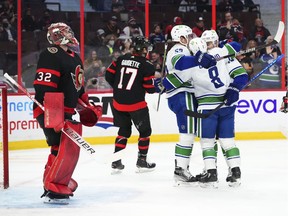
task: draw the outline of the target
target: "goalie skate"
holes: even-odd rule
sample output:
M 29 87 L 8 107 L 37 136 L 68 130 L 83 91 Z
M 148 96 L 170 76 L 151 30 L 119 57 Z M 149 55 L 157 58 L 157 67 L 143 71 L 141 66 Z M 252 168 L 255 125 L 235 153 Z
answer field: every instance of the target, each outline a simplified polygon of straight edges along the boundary
M 175 167 L 174 176 L 175 183 L 174 186 L 197 186 L 198 184 L 196 177 L 195 177 L 190 173 L 189 169 L 184 169 L 180 167 Z
M 241 184 L 241 172 L 239 167 L 235 167 L 230 170 L 229 168 L 229 173 L 226 179 L 226 181 L 230 187 L 239 187 Z
M 44 200 L 43 202 L 47 204 L 63 205 L 67 205 L 69 204 L 69 200 L 70 200 L 68 195 L 60 195 L 54 194 L 50 192 L 46 192 L 41 196 L 42 198 L 44 194 Z
M 205 188 L 218 188 L 218 183 L 217 170 L 215 169 L 210 169 L 205 172 L 199 175 L 197 175 L 197 178 L 199 182 L 200 187 Z

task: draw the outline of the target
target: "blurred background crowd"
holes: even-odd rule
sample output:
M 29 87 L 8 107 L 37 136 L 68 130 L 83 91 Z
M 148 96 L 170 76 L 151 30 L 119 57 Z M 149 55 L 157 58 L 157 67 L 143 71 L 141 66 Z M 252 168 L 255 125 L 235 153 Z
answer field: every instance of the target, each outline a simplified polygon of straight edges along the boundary
M 110 86 L 104 79 L 106 67 L 121 55 L 131 52 L 133 39 L 138 35 L 144 35 L 145 23 L 144 0 L 85 0 L 85 54 L 84 64 L 86 89 L 93 91 L 109 90 Z M 52 22 L 64 22 L 70 25 L 78 39 L 80 35 L 79 0 L 52 0 L 22 0 L 22 16 L 21 20 L 22 30 L 22 80 L 26 88 L 33 88 L 33 82 L 37 60 L 40 52 L 49 45 L 46 38 L 47 28 Z M 163 66 L 164 43 L 172 41 L 170 32 L 174 25 L 185 24 L 192 28 L 194 34 L 200 37 L 203 31 L 211 28 L 211 1 L 207 0 L 150 0 L 150 19 L 149 40 L 153 45 L 153 49 L 148 56 L 155 66 L 157 76 L 161 76 L 160 72 Z M 270 30 L 265 27 L 265 21 L 261 17 L 261 5 L 255 3 L 251 0 L 218 0 L 217 5 L 217 30 L 220 40 L 225 42 L 236 41 L 240 43 L 243 50 L 271 42 L 274 35 L 271 35 Z M 0 0 L 0 72 L 17 76 L 17 0 Z M 247 71 L 251 78 L 282 53 L 278 44 L 238 57 L 238 59 Z M 269 69 L 269 76 L 263 75 L 247 88 L 262 89 L 280 88 L 283 79 L 287 85 L 287 65 L 285 79 L 281 75 L 281 63 L 277 63 Z

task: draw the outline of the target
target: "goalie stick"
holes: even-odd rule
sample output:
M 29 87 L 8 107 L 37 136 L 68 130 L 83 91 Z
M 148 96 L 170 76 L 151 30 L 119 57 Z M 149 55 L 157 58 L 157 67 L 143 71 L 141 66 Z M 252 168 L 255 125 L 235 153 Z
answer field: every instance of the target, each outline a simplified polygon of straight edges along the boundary
M 195 112 L 191 110 L 185 110 L 184 114 L 191 117 L 200 118 L 207 118 L 213 114 L 217 111 L 224 105 L 225 105 L 225 102 L 223 102 L 220 104 L 214 109 L 207 113 L 201 113 Z M 276 59 L 275 59 L 263 69 L 246 83 L 242 88 L 241 90 L 248 86 L 249 85 L 253 82 L 262 74 L 268 69 L 273 66 L 276 62 L 281 60 L 284 56 L 284 54 L 282 54 Z
M 62 128 L 61 131 L 66 135 L 77 145 L 90 155 L 94 155 L 96 152 L 94 148 L 79 135 L 76 131 L 71 128 L 65 128 L 67 129 Z M 45 109 L 45 107 L 38 101 L 23 87 L 19 84 L 10 76 L 6 73 L 5 72 L 4 76 L 10 83 L 14 85 L 24 93 L 34 102 L 44 111 Z M 114 161 L 118 160 L 122 158 L 125 151 L 122 150 L 113 154 L 109 159 L 111 160 L 109 161 Z
M 284 22 L 283 21 L 279 21 L 278 28 L 275 36 L 273 41 L 267 44 L 265 44 L 255 47 L 244 50 L 242 50 L 236 53 L 227 55 L 225 56 L 220 57 L 216 59 L 218 61 L 222 59 L 231 57 L 238 56 L 249 53 L 259 50 L 260 50 L 269 46 L 271 46 L 279 43 L 283 35 L 285 28 Z

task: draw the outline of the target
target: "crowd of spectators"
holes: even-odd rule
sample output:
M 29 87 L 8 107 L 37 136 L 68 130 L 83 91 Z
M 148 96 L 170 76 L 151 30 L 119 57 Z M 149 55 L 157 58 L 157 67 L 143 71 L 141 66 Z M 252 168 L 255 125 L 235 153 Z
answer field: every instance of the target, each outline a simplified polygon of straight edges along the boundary
M 144 1 L 120 0 L 114 0 L 110 1 L 90 1 L 92 6 L 96 9 L 108 7 L 112 11 L 111 16 L 104 21 L 102 26 L 93 32 L 85 32 L 86 35 L 92 35 L 86 38 L 85 45 L 85 61 L 84 66 L 87 89 L 106 89 L 110 86 L 105 82 L 104 75 L 105 70 L 111 62 L 121 55 L 131 52 L 133 39 L 139 35 L 143 35 L 143 20 L 138 20 L 133 16 L 129 16 L 124 24 L 119 12 L 128 10 L 131 5 L 136 2 L 136 6 L 143 5 Z M 256 18 L 252 29 L 246 29 L 239 19 L 233 17 L 234 13 L 241 11 L 256 11 L 258 9 L 252 0 L 222 0 L 218 2 L 217 11 L 223 19 L 217 23 L 217 30 L 220 40 L 226 42 L 235 41 L 241 44 L 242 49 L 246 49 L 268 43 L 273 37 L 268 29 L 265 27 L 261 18 Z M 160 44 L 171 41 L 171 37 L 170 33 L 173 26 L 181 24 L 187 24 L 180 15 L 176 14 L 167 24 L 160 21 L 153 23 L 150 34 L 148 39 L 154 48 L 150 53 L 149 57 L 155 66 L 156 71 L 155 75 L 160 78 L 163 65 L 163 52 L 156 47 Z M 261 70 L 266 65 L 282 53 L 277 45 L 266 49 L 237 57 L 251 77 Z M 12 0 L 6 0 L 0 6 L 0 41 L 6 41 L 17 42 L 17 36 L 16 25 L 17 21 L 16 10 Z M 29 32 L 46 31 L 47 27 L 55 20 L 48 9 L 44 11 L 41 17 L 35 18 L 29 6 L 23 7 L 22 24 L 22 32 Z M 178 2 L 179 6 L 179 11 L 184 12 L 194 11 L 201 12 L 208 12 L 212 9 L 208 0 L 183 0 Z M 206 26 L 206 21 L 202 15 L 195 19 L 195 23 L 189 25 L 196 36 L 200 37 L 203 31 L 210 28 Z M 276 88 L 280 86 L 281 80 L 280 73 L 281 65 L 276 65 L 271 69 L 274 75 L 273 80 L 273 85 L 267 85 L 267 86 Z M 266 88 L 260 83 L 262 79 L 249 87 Z M 152 4 L 158 2 L 153 0 L 149 2 Z
M 17 16 L 16 9 L 12 1 L 7 0 L 0 4 L 0 41 L 4 41 L 16 43 L 17 39 L 17 33 L 16 29 L 17 23 Z

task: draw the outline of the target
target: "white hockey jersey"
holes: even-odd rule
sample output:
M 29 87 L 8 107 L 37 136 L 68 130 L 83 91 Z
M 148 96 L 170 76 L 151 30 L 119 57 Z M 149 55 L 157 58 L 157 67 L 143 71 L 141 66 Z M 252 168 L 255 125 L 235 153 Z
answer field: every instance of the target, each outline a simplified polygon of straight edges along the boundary
M 174 76 L 169 77 L 169 81 L 176 87 L 185 82 L 189 81 L 194 88 L 194 92 L 198 102 L 198 110 L 208 110 L 216 108 L 220 104 L 224 101 L 224 96 L 231 82 L 233 82 L 233 78 L 234 78 L 246 72 L 237 59 L 230 57 L 232 58 L 227 58 L 217 61 L 216 65 L 207 69 L 197 66 L 186 70 L 180 71 L 174 71 Z M 229 51 L 225 48 L 221 48 L 215 47 L 207 52 L 212 55 L 216 58 L 227 55 Z
M 191 55 L 189 49 L 185 46 L 178 43 L 177 43 L 168 51 L 165 64 L 166 64 L 166 66 L 167 74 L 171 74 L 176 73 L 177 75 L 184 76 L 189 74 L 191 70 L 191 68 L 184 70 L 180 71 L 175 69 L 175 65 L 179 59 L 183 56 L 187 56 Z M 166 98 L 168 98 L 180 92 L 189 92 L 193 93 L 194 92 L 194 88 L 192 84 L 191 83 L 191 77 L 190 75 L 190 79 L 185 79 L 185 82 L 181 83 L 181 86 L 176 86 L 178 87 L 167 91 L 166 92 Z

